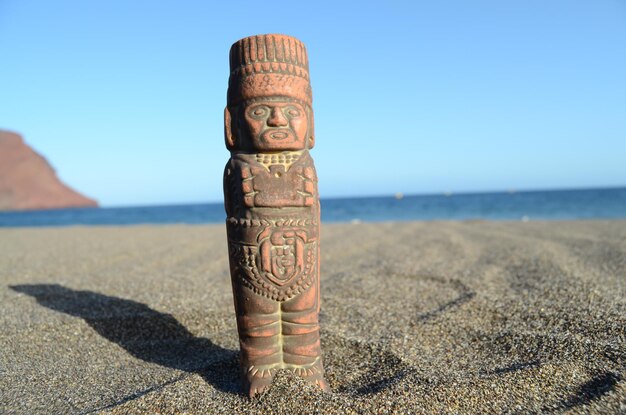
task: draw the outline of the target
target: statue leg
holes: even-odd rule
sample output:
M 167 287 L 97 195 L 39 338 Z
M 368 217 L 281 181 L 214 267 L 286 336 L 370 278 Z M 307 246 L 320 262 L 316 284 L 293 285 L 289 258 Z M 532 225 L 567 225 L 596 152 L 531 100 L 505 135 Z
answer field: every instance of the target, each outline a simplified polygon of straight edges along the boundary
M 282 348 L 280 342 L 281 335 L 280 312 L 280 303 L 257 294 L 247 287 L 240 284 L 234 284 L 235 305 L 240 343 L 242 376 L 244 392 L 251 397 L 269 388 L 276 370 L 282 367 Z
M 318 316 L 319 306 L 319 289 L 318 284 L 313 284 L 308 290 L 291 299 L 281 303 L 281 317 L 283 341 L 283 360 L 286 367 L 309 382 L 318 386 L 324 390 L 328 390 L 328 386 L 323 376 L 324 372 L 322 363 Z

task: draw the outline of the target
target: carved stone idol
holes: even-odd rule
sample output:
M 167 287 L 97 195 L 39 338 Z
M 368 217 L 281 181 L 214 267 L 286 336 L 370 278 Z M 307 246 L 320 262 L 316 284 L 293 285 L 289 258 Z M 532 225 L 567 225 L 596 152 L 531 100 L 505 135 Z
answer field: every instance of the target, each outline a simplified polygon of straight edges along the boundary
M 329 388 L 324 378 L 319 333 L 318 316 L 320 305 L 319 270 L 319 237 L 320 215 L 316 172 L 309 150 L 314 144 L 312 100 L 306 49 L 298 39 L 283 35 L 260 35 L 241 39 L 230 49 L 230 74 L 225 117 L 225 138 L 231 157 L 225 168 L 224 187 L 229 257 L 241 352 L 241 363 L 244 388 L 250 397 L 269 388 L 277 370 L 286 369 L 325 390 Z

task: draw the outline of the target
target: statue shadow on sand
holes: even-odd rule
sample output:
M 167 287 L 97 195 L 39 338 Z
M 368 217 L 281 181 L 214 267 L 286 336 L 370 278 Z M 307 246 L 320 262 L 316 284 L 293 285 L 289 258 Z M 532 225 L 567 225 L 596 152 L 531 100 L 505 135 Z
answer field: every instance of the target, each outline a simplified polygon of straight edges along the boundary
M 218 389 L 229 393 L 240 394 L 238 353 L 213 344 L 209 339 L 196 337 L 171 315 L 154 310 L 144 304 L 131 300 L 109 296 L 90 291 L 82 291 L 70 289 L 57 284 L 11 285 L 14 291 L 34 297 L 39 304 L 53 310 L 81 318 L 99 334 L 106 339 L 119 345 L 133 356 L 146 362 L 201 375 L 206 381 Z

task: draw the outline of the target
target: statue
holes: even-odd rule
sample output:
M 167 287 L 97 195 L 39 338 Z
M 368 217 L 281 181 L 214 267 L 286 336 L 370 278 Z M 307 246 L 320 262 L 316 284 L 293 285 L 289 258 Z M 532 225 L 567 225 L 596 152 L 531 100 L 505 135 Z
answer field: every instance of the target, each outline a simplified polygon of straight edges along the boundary
M 306 49 L 298 39 L 283 35 L 259 35 L 245 38 L 232 45 L 230 52 L 230 74 L 225 117 L 225 141 L 231 155 L 224 172 L 224 188 L 229 257 L 241 353 L 241 364 L 244 389 L 251 397 L 268 389 L 277 370 L 286 369 L 324 390 L 328 390 L 322 363 L 318 317 L 320 306 L 319 267 L 319 238 L 320 214 L 316 172 L 309 150 L 314 144 L 312 100 Z

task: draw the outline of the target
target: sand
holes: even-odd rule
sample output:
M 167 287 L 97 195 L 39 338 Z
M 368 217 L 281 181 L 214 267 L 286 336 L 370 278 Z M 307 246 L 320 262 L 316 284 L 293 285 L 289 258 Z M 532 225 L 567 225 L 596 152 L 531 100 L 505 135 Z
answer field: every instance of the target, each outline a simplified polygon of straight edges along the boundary
M 358 414 L 471 413 L 626 413 L 626 221 L 581 221 L 573 222 L 428 222 L 322 225 L 322 345 L 331 393 L 321 393 L 287 372 L 279 373 L 271 391 L 252 401 L 239 392 L 237 355 L 238 349 L 223 225 L 191 226 L 80 227 L 0 230 L 0 413 L 32 414 L 147 413 L 272 414 L 325 413 Z

